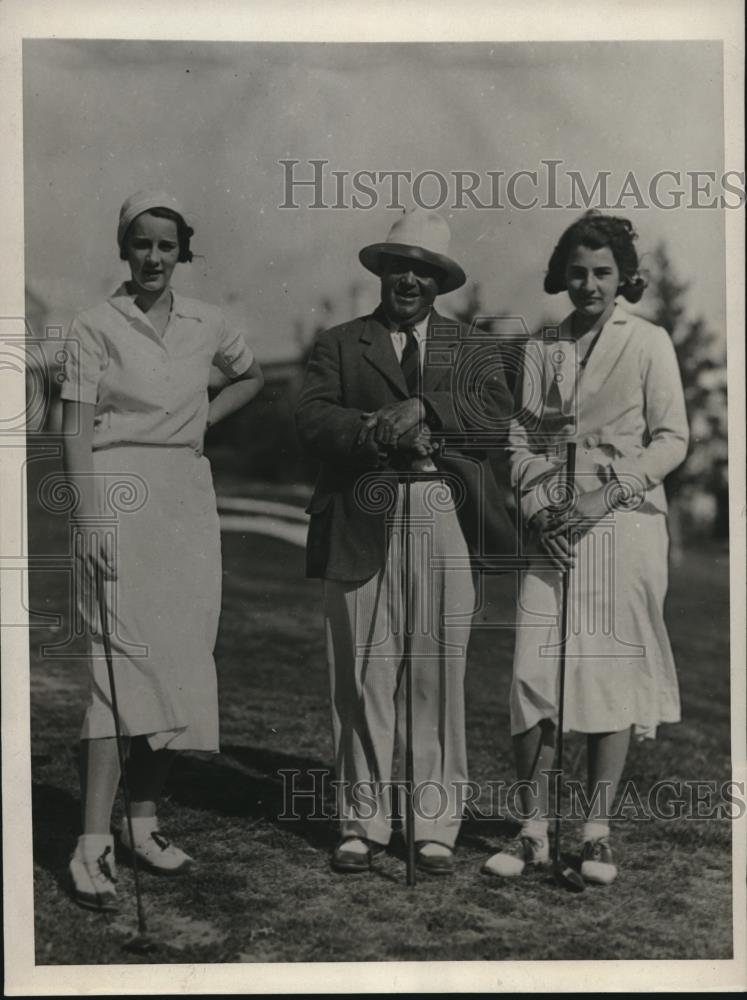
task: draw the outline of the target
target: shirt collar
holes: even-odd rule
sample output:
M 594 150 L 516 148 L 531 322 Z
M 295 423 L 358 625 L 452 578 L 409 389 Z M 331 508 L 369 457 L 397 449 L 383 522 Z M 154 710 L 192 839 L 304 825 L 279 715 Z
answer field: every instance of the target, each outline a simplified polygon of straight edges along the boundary
M 109 303 L 126 317 L 130 319 L 143 321 L 145 317 L 135 304 L 133 295 L 129 293 L 125 282 L 123 282 L 109 298 Z
M 609 322 L 616 325 L 628 322 L 630 318 L 630 314 L 621 306 L 619 302 L 616 302 L 615 307 Z
M 147 316 L 135 305 L 135 296 L 128 291 L 126 282 L 123 282 L 109 298 L 110 304 L 128 318 L 147 322 Z M 172 313 L 183 318 L 187 318 L 201 321 L 201 317 L 190 301 L 177 293 L 172 288 Z
M 431 316 L 430 310 L 412 329 L 416 339 L 419 343 L 426 339 L 428 327 Z M 387 316 L 386 320 L 389 326 L 390 333 L 394 334 L 402 329 L 403 324 L 397 324 L 390 321 Z
M 630 315 L 620 303 L 616 302 L 612 313 L 604 326 L 626 324 L 630 319 Z M 570 312 L 561 322 L 561 337 L 572 339 L 572 322 L 573 312 Z

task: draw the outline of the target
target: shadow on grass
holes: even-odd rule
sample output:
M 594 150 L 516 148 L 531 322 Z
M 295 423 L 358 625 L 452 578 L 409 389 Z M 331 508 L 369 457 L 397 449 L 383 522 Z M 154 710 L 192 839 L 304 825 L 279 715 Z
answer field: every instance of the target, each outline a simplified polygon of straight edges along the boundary
M 58 787 L 44 783 L 35 782 L 32 786 L 33 836 L 34 861 L 51 874 L 59 886 L 67 892 L 67 874 L 70 857 L 80 831 L 80 803 L 78 798 Z
M 165 791 L 170 798 L 186 807 L 223 815 L 267 822 L 281 831 L 301 838 L 317 849 L 331 849 L 337 838 L 337 825 L 334 819 L 334 802 L 329 783 L 333 775 L 321 761 L 256 748 L 228 746 L 218 755 L 200 755 L 188 752 L 177 755 Z M 32 793 L 35 862 L 51 874 L 60 887 L 67 889 L 67 874 L 70 857 L 80 831 L 80 799 L 52 783 L 34 782 Z M 295 788 L 296 795 L 291 801 L 291 792 Z
M 276 825 L 278 829 L 302 838 L 315 848 L 331 848 L 337 837 L 331 781 L 333 776 L 328 766 L 318 760 L 253 747 L 225 746 L 220 754 L 207 756 L 188 753 L 179 755 L 170 774 L 167 791 L 172 799 L 187 807 L 215 812 L 223 815 L 260 820 Z
M 508 817 L 468 814 L 463 820 L 460 830 L 458 846 L 480 853 L 492 853 L 497 849 L 495 845 L 511 839 L 517 834 L 521 824 Z
M 301 838 L 315 848 L 331 849 L 339 837 L 332 782 L 334 776 L 329 767 L 319 760 L 258 748 L 239 746 L 225 746 L 220 755 L 179 754 L 169 778 L 168 791 L 171 798 L 185 806 L 229 816 L 261 820 L 276 826 L 279 830 Z M 458 846 L 480 853 L 492 852 L 495 841 L 513 837 L 519 828 L 515 822 L 500 816 L 486 816 L 472 812 L 463 819 Z M 397 836 L 398 820 L 394 818 L 395 832 L 389 852 L 404 857 L 405 849 L 401 836 Z
M 247 826 L 265 823 L 282 835 L 289 834 L 318 850 L 331 851 L 339 836 L 332 782 L 333 773 L 321 760 L 249 746 L 225 746 L 221 754 L 211 755 L 188 752 L 177 754 L 165 791 L 170 799 L 185 807 L 222 816 L 247 819 Z M 67 870 L 71 851 L 80 830 L 80 804 L 77 797 L 52 784 L 37 782 L 33 785 L 34 853 L 36 863 L 49 872 L 61 888 L 67 889 Z M 518 824 L 505 817 L 470 811 L 463 819 L 457 848 L 473 854 L 488 856 L 517 833 Z M 406 849 L 399 819 L 394 817 L 393 836 L 387 853 L 405 863 Z

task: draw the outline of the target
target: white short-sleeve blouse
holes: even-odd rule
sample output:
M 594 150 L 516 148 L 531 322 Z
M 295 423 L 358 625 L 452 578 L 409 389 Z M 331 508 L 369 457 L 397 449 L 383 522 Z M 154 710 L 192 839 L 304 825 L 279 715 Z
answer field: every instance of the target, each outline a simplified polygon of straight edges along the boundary
M 163 336 L 159 335 L 123 284 L 108 300 L 80 314 L 73 322 L 67 339 L 61 398 L 96 404 L 93 439 L 93 450 L 120 444 L 133 444 L 192 447 L 201 452 L 208 410 L 207 389 L 211 364 L 216 364 L 230 379 L 244 374 L 253 364 L 253 354 L 242 335 L 228 324 L 220 308 L 173 293 L 172 310 Z

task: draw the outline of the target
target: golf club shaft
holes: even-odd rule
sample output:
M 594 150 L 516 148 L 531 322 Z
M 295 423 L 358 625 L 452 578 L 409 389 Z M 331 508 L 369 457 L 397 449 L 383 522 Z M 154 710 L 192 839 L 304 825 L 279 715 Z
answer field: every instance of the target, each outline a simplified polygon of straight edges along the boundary
M 117 748 L 120 767 L 121 780 L 126 819 L 130 843 L 136 899 L 138 926 L 139 933 L 145 933 L 147 929 L 141 894 L 137 861 L 134 848 L 135 843 L 133 832 L 131 803 L 126 772 L 126 762 L 119 713 L 110 637 L 109 624 L 105 598 L 103 569 L 99 568 L 97 572 L 97 595 L 103 642 L 109 682 Z
M 416 881 L 414 810 L 413 714 L 412 675 L 413 596 L 412 591 L 412 541 L 410 528 L 411 512 L 411 482 L 406 477 L 404 487 L 403 516 L 404 596 L 404 626 L 403 649 L 405 692 L 406 734 L 405 773 L 406 795 L 407 865 L 407 886 L 414 886 Z
M 561 584 L 561 614 L 560 618 L 561 636 L 559 655 L 558 723 L 556 733 L 556 766 L 558 782 L 555 807 L 554 838 L 554 862 L 560 862 L 560 824 L 563 772 L 563 739 L 565 695 L 566 651 L 568 631 L 568 614 L 570 573 L 567 567 L 562 571 Z M 575 442 L 568 442 L 566 459 L 565 484 L 569 503 L 573 502 L 573 495 L 575 475 L 575 458 L 576 446 Z

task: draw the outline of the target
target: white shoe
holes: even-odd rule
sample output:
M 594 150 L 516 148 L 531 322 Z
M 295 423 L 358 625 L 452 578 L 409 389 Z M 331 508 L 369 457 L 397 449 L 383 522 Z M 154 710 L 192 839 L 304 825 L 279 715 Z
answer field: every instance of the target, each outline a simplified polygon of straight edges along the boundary
M 532 868 L 540 868 L 549 864 L 549 845 L 547 837 L 534 837 L 520 833 L 504 850 L 491 856 L 483 865 L 482 870 L 485 874 L 509 878 L 518 876 Z
M 128 826 L 125 818 L 120 828 L 120 839 L 123 847 L 128 851 L 135 854 L 139 863 L 154 873 L 168 875 L 176 875 L 181 874 L 194 867 L 196 863 L 193 858 L 174 845 L 162 834 L 156 829 L 150 832 L 145 840 L 136 842 L 133 850 L 130 840 Z
M 609 885 L 617 878 L 618 870 L 615 864 L 611 848 L 607 837 L 603 837 L 586 841 L 583 845 L 582 854 L 581 875 L 586 881 L 601 885 Z
M 98 911 L 114 912 L 119 908 L 116 892 L 116 877 L 113 844 L 113 837 L 110 844 L 106 844 L 98 855 L 84 858 L 80 843 L 76 848 L 69 865 L 69 871 L 72 882 L 74 899 L 79 905 Z

